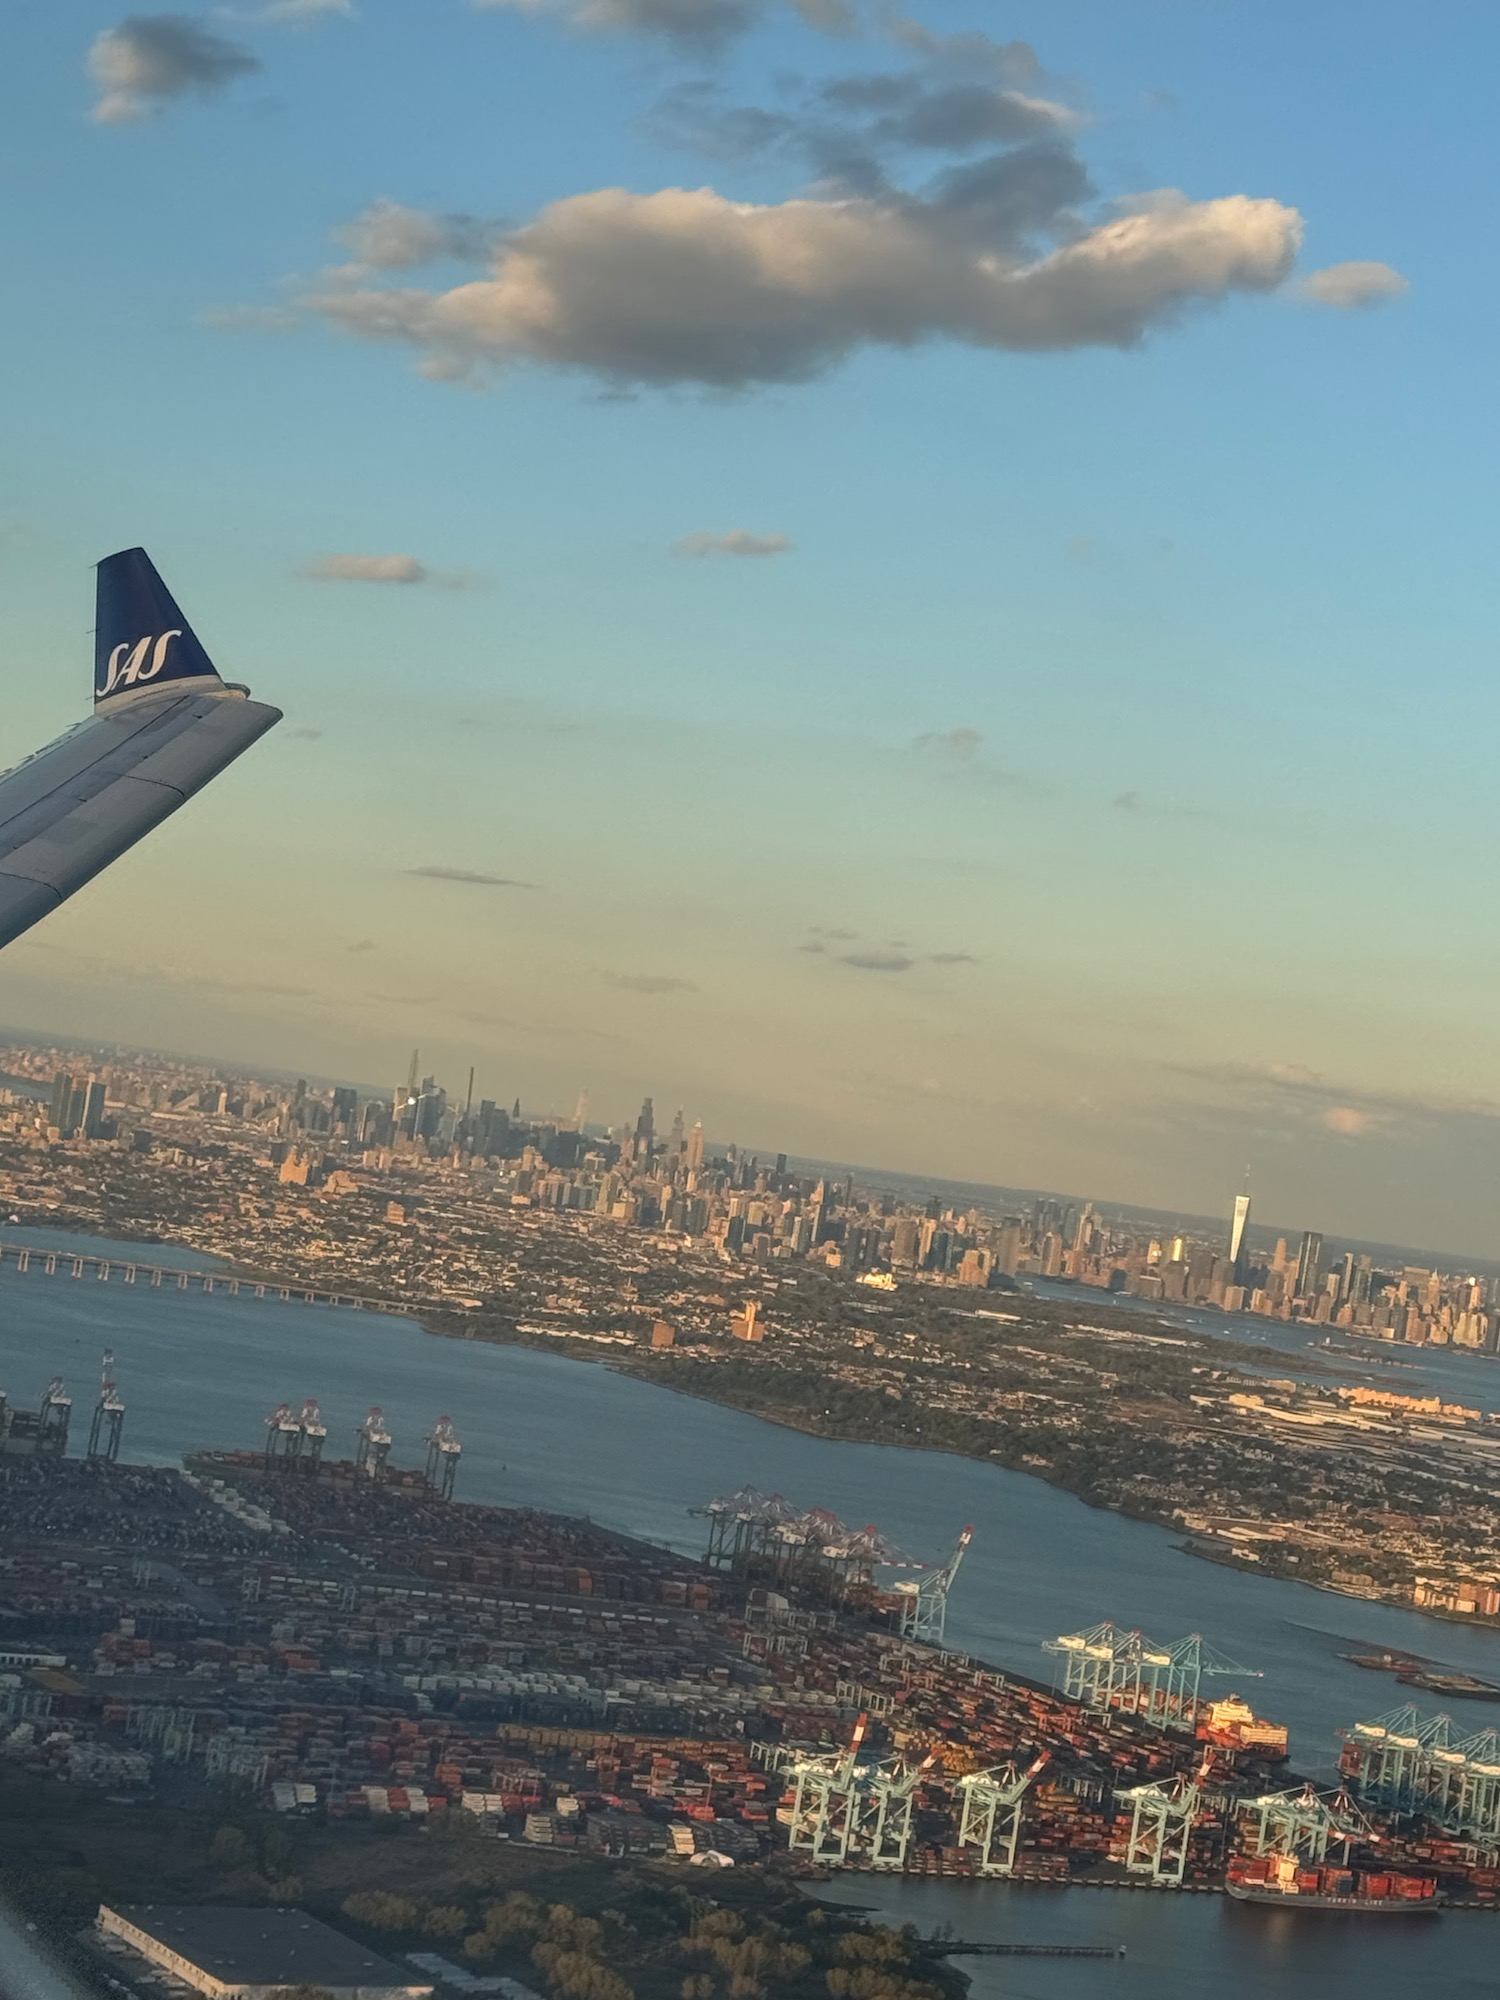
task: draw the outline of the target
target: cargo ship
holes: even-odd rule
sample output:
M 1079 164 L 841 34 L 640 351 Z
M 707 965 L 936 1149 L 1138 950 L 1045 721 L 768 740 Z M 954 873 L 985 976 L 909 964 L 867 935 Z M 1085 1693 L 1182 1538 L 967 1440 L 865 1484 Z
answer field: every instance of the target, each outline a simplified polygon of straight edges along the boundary
M 1343 1866 L 1304 1866 L 1296 1857 L 1274 1856 L 1256 1858 L 1236 1856 L 1229 1863 L 1225 1884 L 1228 1895 L 1235 1900 L 1274 1907 L 1365 1914 L 1415 1915 L 1436 1913 L 1442 1903 L 1434 1878 L 1391 1871 L 1356 1871 Z

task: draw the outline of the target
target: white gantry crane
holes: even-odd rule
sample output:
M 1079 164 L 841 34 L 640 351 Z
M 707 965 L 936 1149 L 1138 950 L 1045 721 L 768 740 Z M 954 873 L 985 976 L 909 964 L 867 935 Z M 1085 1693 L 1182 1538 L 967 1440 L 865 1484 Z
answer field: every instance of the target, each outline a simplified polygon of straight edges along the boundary
M 38 1453 L 48 1453 L 61 1456 L 66 1452 L 71 1414 L 72 1400 L 61 1377 L 53 1376 L 45 1391 L 40 1408 L 35 1448 Z
M 371 1406 L 356 1433 L 356 1451 L 355 1468 L 357 1476 L 365 1476 L 375 1482 L 383 1476 L 392 1446 L 393 1440 L 380 1406 Z
M 1132 1820 L 1125 1867 L 1131 1872 L 1148 1874 L 1158 1886 L 1180 1887 L 1184 1881 L 1192 1833 L 1204 1807 L 1203 1790 L 1216 1758 L 1213 1748 L 1208 1749 L 1193 1777 L 1144 1784 L 1116 1793 L 1117 1800 L 1132 1805 Z
M 948 1596 L 973 1536 L 973 1527 L 965 1525 L 947 1564 L 915 1581 L 901 1581 L 894 1585 L 894 1593 L 901 1599 L 900 1633 L 904 1637 L 938 1646 L 944 1644 Z
M 1050 1753 L 1044 1751 L 1023 1771 L 1015 1763 L 962 1777 L 957 1784 L 961 1800 L 959 1847 L 977 1849 L 976 1870 L 982 1876 L 1009 1876 L 1014 1870 L 1019 1846 L 1024 1797 L 1049 1760 Z
M 881 1760 L 862 1756 L 869 1715 L 860 1714 L 848 1748 L 841 1753 L 801 1760 L 789 1772 L 795 1792 L 788 1846 L 827 1867 L 858 1866 L 883 1872 L 904 1869 L 910 1845 L 916 1792 L 938 1755 L 934 1749 L 919 1765 L 908 1765 L 901 1759 Z
M 426 1477 L 429 1485 L 445 1500 L 452 1498 L 462 1449 L 451 1417 L 444 1415 L 438 1418 L 427 1440 Z
M 1380 1838 L 1346 1792 L 1318 1793 L 1310 1783 L 1298 1790 L 1263 1795 L 1241 1803 L 1241 1823 L 1249 1829 L 1249 1851 L 1255 1855 L 1293 1856 L 1308 1866 L 1326 1861 L 1330 1845 L 1337 1846 L 1346 1862 L 1352 1843 L 1377 1844 Z
M 316 1476 L 328 1433 L 318 1402 L 311 1397 L 304 1401 L 297 1421 L 299 1434 L 298 1447 L 301 1456 L 306 1459 L 312 1474 Z
M 102 1355 L 100 1392 L 91 1423 L 87 1453 L 89 1459 L 102 1458 L 113 1463 L 118 1459 L 123 1429 L 125 1406 L 114 1379 L 114 1354 L 106 1348 Z
M 266 1433 L 265 1461 L 268 1466 L 278 1460 L 289 1463 L 297 1458 L 302 1442 L 302 1432 L 297 1418 L 289 1403 L 281 1402 L 266 1418 Z

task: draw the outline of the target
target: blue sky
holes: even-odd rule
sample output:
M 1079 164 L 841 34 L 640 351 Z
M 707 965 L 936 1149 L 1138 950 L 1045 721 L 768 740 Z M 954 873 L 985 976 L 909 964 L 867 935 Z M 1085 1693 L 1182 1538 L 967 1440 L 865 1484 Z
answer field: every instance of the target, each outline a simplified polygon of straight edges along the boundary
M 726 1137 L 813 1154 L 1179 1206 L 1214 1207 L 1252 1163 L 1259 1212 L 1294 1223 L 1495 1254 L 1500 1096 L 1496 1048 L 1493 268 L 1476 254 L 1493 166 L 1487 95 L 1500 35 L 1489 9 L 1330 6 L 920 3 L 815 26 L 776 0 L 382 0 L 128 16 L 88 1 L 15 21 L 0 136 L 7 288 L 0 547 L 10 751 L 30 749 L 86 698 L 92 561 L 137 540 L 151 549 L 223 670 L 286 708 L 288 721 L 209 795 L 5 958 L 0 1017 L 365 1078 L 402 1075 L 410 1045 L 497 1095 L 621 1116 L 648 1090 Z M 1024 228 L 972 190 L 1033 188 Z

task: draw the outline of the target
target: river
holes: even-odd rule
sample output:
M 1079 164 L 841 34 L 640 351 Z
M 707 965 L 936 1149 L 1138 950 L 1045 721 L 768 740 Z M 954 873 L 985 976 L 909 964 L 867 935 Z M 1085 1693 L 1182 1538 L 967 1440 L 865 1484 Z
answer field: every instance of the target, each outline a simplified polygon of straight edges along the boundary
M 582 1514 L 643 1537 L 698 1550 L 704 1525 L 690 1511 L 746 1482 L 881 1528 L 916 1556 L 941 1560 L 966 1522 L 976 1534 L 950 1603 L 948 1642 L 1004 1667 L 1045 1676 L 1042 1640 L 1110 1617 L 1165 1641 L 1196 1630 L 1263 1680 L 1225 1680 L 1291 1728 L 1298 1768 L 1331 1773 L 1337 1727 L 1393 1707 L 1406 1691 L 1337 1657 L 1349 1640 L 1416 1652 L 1500 1678 L 1500 1635 L 1209 1565 L 1178 1552 L 1168 1531 L 1095 1510 L 1033 1478 L 956 1456 L 818 1439 L 553 1354 L 427 1336 L 411 1322 L 344 1309 L 28 1274 L 0 1268 L 0 1377 L 15 1404 L 34 1407 L 50 1374 L 62 1372 L 75 1394 L 74 1452 L 84 1444 L 101 1347 L 112 1347 L 127 1408 L 124 1456 L 141 1462 L 174 1462 L 195 1445 L 260 1445 L 271 1407 L 316 1395 L 330 1425 L 330 1449 L 347 1455 L 367 1406 L 380 1403 L 394 1432 L 396 1461 L 420 1464 L 424 1434 L 440 1414 L 452 1414 L 464 1446 L 458 1495 Z M 1328 1992 L 1330 1966 L 1364 1967 L 1363 1984 L 1340 1989 L 1370 1997 L 1497 1990 L 1488 1970 L 1500 1925 L 1454 1913 L 1423 1925 L 1289 1918 L 1200 1896 L 873 1883 L 861 1877 L 851 1899 L 905 1902 L 976 1937 L 983 1923 L 1049 1938 L 1096 1937 L 1131 1947 L 1124 1962 L 973 1960 L 977 1995 L 1206 1994 L 1311 1994 Z M 36 1230 L 10 1230 L 5 1241 L 122 1251 Z M 1449 1711 L 1475 1729 L 1500 1722 L 1500 1708 L 1453 1702 Z M 203 1258 L 151 1249 L 147 1261 L 202 1265 Z

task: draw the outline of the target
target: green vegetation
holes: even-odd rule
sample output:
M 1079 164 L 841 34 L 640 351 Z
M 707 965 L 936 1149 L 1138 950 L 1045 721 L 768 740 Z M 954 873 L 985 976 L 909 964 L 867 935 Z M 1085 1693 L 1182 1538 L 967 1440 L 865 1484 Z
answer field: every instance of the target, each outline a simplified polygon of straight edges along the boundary
M 773 1869 L 744 1868 L 712 1874 L 671 1864 L 626 1863 L 489 1840 L 457 1812 L 428 1832 L 356 1822 L 285 1821 L 248 1811 L 225 1814 L 148 1800 L 129 1805 L 0 1767 L 0 1885 L 56 1940 L 65 1941 L 91 1920 L 100 1902 L 296 1903 L 386 1954 L 435 1949 L 477 1970 L 506 1972 L 554 2000 L 961 2000 L 965 1981 L 926 1953 L 914 1932 L 868 1927 L 856 1913 L 819 1907 Z

